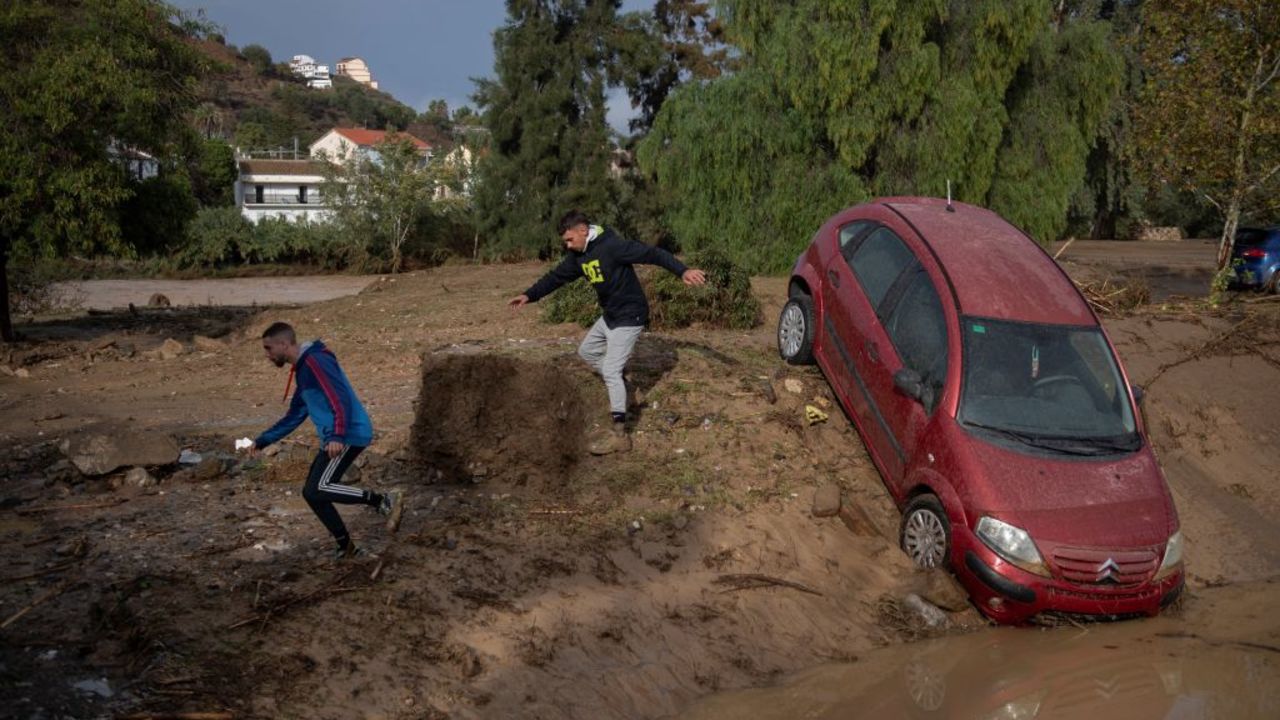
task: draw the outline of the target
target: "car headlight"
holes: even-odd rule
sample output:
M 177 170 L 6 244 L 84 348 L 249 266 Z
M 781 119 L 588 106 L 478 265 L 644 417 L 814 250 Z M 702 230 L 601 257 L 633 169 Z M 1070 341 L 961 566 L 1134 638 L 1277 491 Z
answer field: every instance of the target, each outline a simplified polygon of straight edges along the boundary
M 983 516 L 977 524 L 976 531 L 983 542 L 1003 558 L 1018 567 L 1029 572 L 1046 577 L 1051 575 L 1030 536 L 1025 530 L 991 517 Z
M 1163 560 L 1154 578 L 1158 580 L 1169 575 L 1180 567 L 1182 561 L 1183 537 L 1179 529 L 1168 540 L 1166 546 Z

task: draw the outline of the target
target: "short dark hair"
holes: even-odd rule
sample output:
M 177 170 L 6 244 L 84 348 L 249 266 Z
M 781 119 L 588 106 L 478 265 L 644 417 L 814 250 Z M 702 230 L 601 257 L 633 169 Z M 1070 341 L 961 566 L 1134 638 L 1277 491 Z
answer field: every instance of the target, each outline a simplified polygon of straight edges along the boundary
M 281 322 L 275 322 L 263 331 L 262 338 L 284 339 L 290 343 L 296 343 L 296 335 L 293 327 L 287 323 Z
M 571 210 L 563 215 L 558 224 L 558 228 L 557 233 L 562 234 L 574 227 L 581 225 L 589 225 L 590 223 L 588 218 L 585 214 L 578 210 Z

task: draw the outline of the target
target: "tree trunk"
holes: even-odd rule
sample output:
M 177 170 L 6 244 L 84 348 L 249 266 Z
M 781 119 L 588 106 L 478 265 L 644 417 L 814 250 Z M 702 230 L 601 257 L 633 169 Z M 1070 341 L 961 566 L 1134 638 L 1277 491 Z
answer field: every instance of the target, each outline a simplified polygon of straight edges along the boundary
M 0 239 L 0 302 L 2 306 L 0 310 L 0 339 L 7 343 L 15 341 L 10 316 L 10 296 L 7 275 L 7 267 L 9 240 L 6 236 Z
M 1233 249 L 1235 236 L 1241 212 L 1242 200 L 1238 194 L 1233 194 L 1225 209 L 1224 217 L 1225 221 L 1222 235 L 1220 241 L 1217 260 L 1217 267 L 1220 271 L 1228 266 Z
M 1246 176 L 1246 154 L 1251 122 L 1251 116 L 1259 81 L 1264 71 L 1263 57 L 1260 53 L 1253 75 L 1248 84 L 1245 96 L 1242 100 L 1240 116 L 1238 122 L 1232 170 L 1232 188 L 1225 212 L 1225 222 L 1217 259 L 1217 267 L 1220 271 L 1228 266 L 1234 248 L 1235 234 L 1248 183 Z

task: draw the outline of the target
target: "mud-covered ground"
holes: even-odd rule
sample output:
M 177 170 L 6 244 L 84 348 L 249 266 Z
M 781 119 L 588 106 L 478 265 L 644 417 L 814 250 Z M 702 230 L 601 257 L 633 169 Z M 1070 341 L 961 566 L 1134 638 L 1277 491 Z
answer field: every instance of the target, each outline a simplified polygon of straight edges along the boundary
M 773 684 L 801 668 L 853 659 L 922 635 L 899 601 L 910 591 L 936 593 L 941 580 L 917 574 L 896 548 L 897 514 L 859 440 L 815 370 L 783 367 L 773 348 L 773 325 L 786 282 L 758 279 L 765 323 L 753 332 L 693 330 L 645 334 L 629 370 L 639 392 L 632 453 L 599 458 L 584 454 L 584 438 L 606 414 L 603 389 L 574 356 L 580 328 L 540 324 L 534 307 L 514 314 L 503 303 L 540 273 L 537 265 L 444 268 L 376 282 L 357 296 L 280 309 L 172 308 L 49 320 L 22 327 L 31 339 L 0 355 L 0 425 L 0 563 L 0 685 L 0 703 L 17 717 L 103 717 L 201 712 L 229 717 L 406 718 L 478 717 L 621 718 L 668 716 L 715 692 Z M 1134 381 L 1149 386 L 1145 415 L 1189 537 L 1187 619 L 1221 587 L 1270 595 L 1280 564 L 1275 408 L 1280 406 L 1280 303 L 1263 301 L 1217 309 L 1167 302 L 1106 322 Z M 358 474 L 361 485 L 405 489 L 412 505 L 397 536 L 387 536 L 377 515 L 355 508 L 343 512 L 355 534 L 377 557 L 336 565 L 323 530 L 298 495 L 315 444 L 308 424 L 277 454 L 252 463 L 231 453 L 233 438 L 255 434 L 282 414 L 285 373 L 263 360 L 257 336 L 279 318 L 330 344 L 362 396 L 379 433 Z M 62 460 L 57 442 L 81 432 L 125 430 L 171 435 L 206 459 L 202 465 L 153 467 L 154 484 L 114 474 L 88 480 Z M 834 482 L 857 513 L 815 519 L 809 511 L 815 487 Z M 1242 609 L 1236 630 L 1254 623 L 1258 642 L 1276 644 L 1276 624 Z M 951 614 L 952 632 L 989 631 L 972 609 Z M 806 403 L 828 410 L 827 422 L 806 423 Z

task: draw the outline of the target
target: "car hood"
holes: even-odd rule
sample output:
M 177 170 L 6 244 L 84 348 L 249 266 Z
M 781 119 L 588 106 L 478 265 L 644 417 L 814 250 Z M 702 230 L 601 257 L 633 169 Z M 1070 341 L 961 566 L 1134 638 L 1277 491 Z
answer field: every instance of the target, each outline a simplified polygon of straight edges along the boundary
M 1032 455 L 1002 447 L 971 435 L 967 446 L 971 455 L 966 466 L 978 470 L 963 483 L 967 506 L 973 509 L 972 523 L 984 513 L 1025 529 L 1035 540 L 1086 547 L 1130 547 L 1162 545 L 1178 523 L 1165 480 L 1146 441 L 1139 451 L 1120 456 L 1093 458 L 1075 457 L 1062 459 L 1052 456 Z

